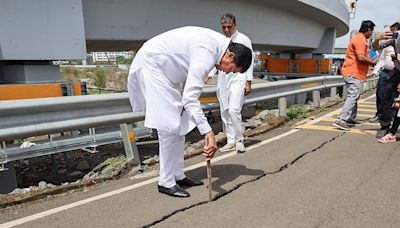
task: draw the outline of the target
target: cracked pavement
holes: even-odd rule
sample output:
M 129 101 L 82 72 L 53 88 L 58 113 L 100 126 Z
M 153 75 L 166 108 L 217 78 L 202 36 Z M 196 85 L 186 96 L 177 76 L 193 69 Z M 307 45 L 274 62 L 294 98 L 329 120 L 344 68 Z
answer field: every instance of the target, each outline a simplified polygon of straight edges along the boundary
M 158 193 L 155 182 L 95 201 L 72 208 L 22 224 L 20 227 L 155 227 L 400 227 L 400 183 L 399 179 L 400 169 L 400 153 L 398 143 L 384 145 L 377 143 L 374 135 L 367 135 L 302 129 L 281 139 L 261 146 L 242 154 L 232 156 L 212 164 L 214 201 L 208 203 L 207 188 L 203 186 L 188 188 L 192 196 L 184 199 L 165 196 Z M 0 224 L 6 222 L 71 203 L 141 182 L 147 179 L 123 179 L 92 187 L 86 191 L 71 193 L 64 196 L 42 201 L 16 209 L 3 212 L 0 216 Z M 280 128 L 251 139 L 254 143 L 274 137 L 290 130 L 286 128 Z M 203 166 L 186 172 L 190 177 L 206 180 L 206 168 Z M 196 157 L 186 161 L 186 166 L 202 162 L 204 158 Z

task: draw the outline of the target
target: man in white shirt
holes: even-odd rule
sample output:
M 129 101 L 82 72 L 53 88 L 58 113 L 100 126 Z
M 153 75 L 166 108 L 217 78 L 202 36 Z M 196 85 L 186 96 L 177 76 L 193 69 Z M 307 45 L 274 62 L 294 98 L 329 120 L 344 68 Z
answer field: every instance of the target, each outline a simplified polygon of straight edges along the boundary
M 378 122 L 379 122 L 381 115 L 384 102 L 384 89 L 387 83 L 387 78 L 388 72 L 389 72 L 394 69 L 394 62 L 392 61 L 392 57 L 395 56 L 395 52 L 394 47 L 390 46 L 384 48 L 379 56 L 379 59 L 377 64 L 376 64 L 372 73 L 373 77 L 379 75 L 376 94 L 376 107 L 377 111 L 374 117 L 369 119 L 369 122 L 373 123 Z
M 243 73 L 226 73 L 222 71 L 218 71 L 217 95 L 219 100 L 222 121 L 224 130 L 227 137 L 227 144 L 218 150 L 222 152 L 227 152 L 236 150 L 239 154 L 245 152 L 245 147 L 243 143 L 244 138 L 242 132 L 242 119 L 241 112 L 244 100 L 244 96 L 249 94 L 251 90 L 251 84 L 253 77 L 253 59 L 251 65 L 247 71 Z M 226 37 L 231 38 L 233 42 L 240 43 L 252 50 L 252 45 L 250 39 L 245 35 L 236 30 L 236 20 L 234 15 L 228 13 L 221 16 L 221 28 Z
M 243 45 L 231 42 L 231 40 L 212 30 L 199 27 L 189 26 L 168 31 L 148 40 L 137 53 L 130 68 L 128 82 L 128 92 L 133 112 L 145 111 L 145 127 L 157 129 L 159 138 L 160 172 L 158 187 L 159 192 L 176 197 L 189 197 L 190 195 L 182 186 L 194 186 L 204 184 L 200 181 L 191 179 L 185 176 L 183 171 L 184 165 L 184 149 L 185 135 L 197 126 L 201 134 L 205 134 L 208 144 L 203 148 L 207 160 L 212 159 L 217 147 L 215 136 L 202 110 L 199 99 L 204 83 L 204 79 L 213 67 L 226 72 L 245 72 L 251 65 L 252 51 Z

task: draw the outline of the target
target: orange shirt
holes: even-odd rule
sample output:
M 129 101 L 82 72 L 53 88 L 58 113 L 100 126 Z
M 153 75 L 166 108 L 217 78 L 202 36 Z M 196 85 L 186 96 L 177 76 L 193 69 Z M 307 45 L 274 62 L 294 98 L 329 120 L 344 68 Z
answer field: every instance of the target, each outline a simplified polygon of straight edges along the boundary
M 368 43 L 366 38 L 363 33 L 359 32 L 352 38 L 347 48 L 345 61 L 341 70 L 342 76 L 352 76 L 362 81 L 367 81 L 368 64 L 362 63 L 357 60 L 357 53 L 365 56 L 369 59 L 369 52 Z

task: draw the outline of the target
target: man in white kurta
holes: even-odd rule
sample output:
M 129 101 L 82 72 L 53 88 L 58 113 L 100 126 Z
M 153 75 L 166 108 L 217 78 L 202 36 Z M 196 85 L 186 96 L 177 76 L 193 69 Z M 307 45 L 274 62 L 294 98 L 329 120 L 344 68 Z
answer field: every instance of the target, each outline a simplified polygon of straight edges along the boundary
M 244 138 L 242 132 L 242 119 L 241 112 L 245 97 L 245 95 L 249 95 L 251 88 L 251 84 L 253 77 L 253 60 L 251 65 L 245 73 L 226 73 L 222 71 L 218 71 L 217 95 L 219 100 L 222 120 L 225 133 L 227 137 L 227 144 L 220 149 L 221 152 L 226 152 L 235 150 L 240 153 L 245 152 L 245 147 L 243 143 Z M 245 35 L 236 30 L 236 20 L 234 15 L 230 14 L 224 14 L 221 19 L 221 28 L 226 37 L 232 38 L 232 42 L 241 43 L 252 50 L 252 45 L 250 39 Z
M 157 129 L 159 138 L 160 168 L 160 175 L 158 187 L 159 192 L 178 197 L 189 197 L 189 193 L 180 187 L 202 185 L 201 181 L 193 180 L 185 176 L 183 171 L 184 161 L 184 136 L 196 126 L 201 134 L 205 134 L 209 143 L 205 146 L 204 151 L 207 159 L 211 159 L 216 149 L 216 143 L 214 134 L 202 110 L 199 99 L 204 83 L 204 78 L 213 67 L 229 72 L 240 72 L 246 70 L 250 66 L 251 52 L 244 46 L 239 44 L 231 43 L 231 40 L 212 30 L 199 27 L 184 27 L 162 33 L 146 42 L 138 52 L 130 68 L 128 82 L 128 93 L 133 111 L 145 111 L 145 127 Z

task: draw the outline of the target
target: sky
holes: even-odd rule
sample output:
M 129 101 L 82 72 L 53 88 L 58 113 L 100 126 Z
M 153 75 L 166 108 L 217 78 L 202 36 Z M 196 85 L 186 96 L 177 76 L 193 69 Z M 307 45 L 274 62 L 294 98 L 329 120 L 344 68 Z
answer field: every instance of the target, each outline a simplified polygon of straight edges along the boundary
M 371 20 L 376 24 L 375 31 L 384 31 L 384 25 L 391 25 L 395 22 L 400 20 L 400 0 L 358 0 L 357 5 L 356 11 L 354 19 L 350 19 L 350 30 L 359 30 L 362 20 Z M 336 39 L 336 48 L 346 48 L 348 44 L 350 38 L 349 36 L 350 32 L 342 37 Z M 349 4 L 350 0 L 346 0 L 347 5 Z M 351 0 L 352 1 L 356 0 Z

